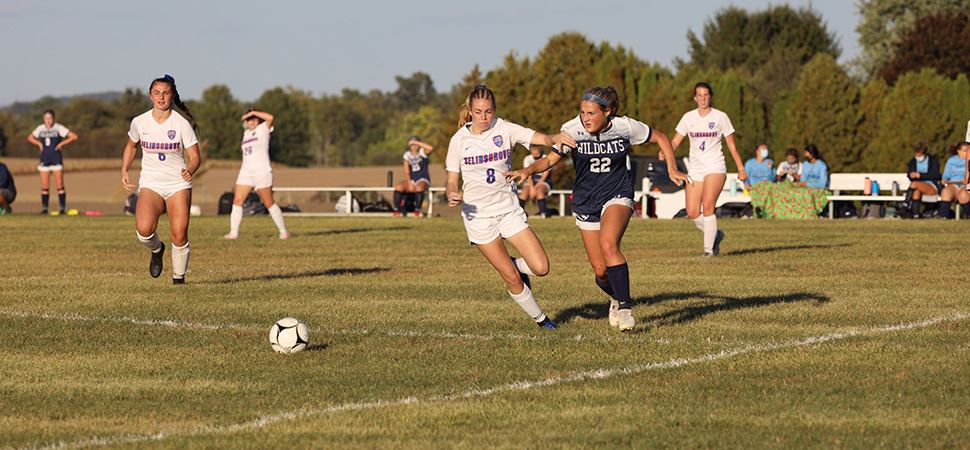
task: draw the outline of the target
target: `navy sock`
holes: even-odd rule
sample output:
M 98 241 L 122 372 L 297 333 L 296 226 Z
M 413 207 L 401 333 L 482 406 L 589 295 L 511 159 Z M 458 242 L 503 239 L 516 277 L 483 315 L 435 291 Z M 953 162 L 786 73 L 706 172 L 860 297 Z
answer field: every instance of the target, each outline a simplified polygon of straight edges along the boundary
M 58 192 L 58 197 L 60 205 L 60 211 L 64 211 L 65 210 L 66 202 L 66 192 Z
M 42 200 L 42 206 L 44 211 L 48 211 L 49 197 L 50 197 L 49 192 L 43 192 L 42 190 L 42 196 L 41 194 Z
M 403 192 L 394 190 L 394 210 L 398 212 L 403 212 Z
M 420 212 L 422 208 L 422 206 L 424 199 L 425 193 L 423 192 L 415 192 L 414 194 L 415 202 L 414 200 L 415 208 L 415 212 Z
M 941 201 L 940 204 L 940 214 L 939 214 L 941 218 L 949 218 L 949 216 L 951 209 L 951 202 L 949 201 Z
M 619 265 L 607 267 L 607 274 L 611 287 L 615 294 L 614 298 L 620 303 L 620 309 L 629 309 L 633 305 L 630 297 L 629 278 L 629 272 L 627 262 Z
M 967 209 L 970 208 L 970 202 L 965 202 L 967 203 L 962 203 L 960 204 L 961 208 L 961 214 L 966 217 L 966 216 L 970 216 L 970 210 Z
M 545 214 L 547 213 L 546 200 L 547 199 L 538 199 L 537 201 L 540 213 Z
M 613 289 L 610 283 L 609 279 L 601 281 L 598 277 L 594 277 L 595 282 L 598 287 L 611 297 L 615 297 Z
M 921 200 L 919 199 L 912 199 L 911 202 L 911 212 L 914 217 L 915 217 L 919 216 L 921 207 Z
M 519 199 L 519 206 L 522 208 L 524 208 L 526 202 L 525 200 Z

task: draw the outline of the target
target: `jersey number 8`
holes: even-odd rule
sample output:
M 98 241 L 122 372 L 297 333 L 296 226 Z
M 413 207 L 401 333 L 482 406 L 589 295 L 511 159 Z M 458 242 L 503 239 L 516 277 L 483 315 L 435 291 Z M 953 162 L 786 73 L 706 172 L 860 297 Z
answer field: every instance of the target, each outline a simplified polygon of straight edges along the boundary
M 606 157 L 601 158 L 591 158 L 590 171 L 594 173 L 603 173 L 610 172 L 611 163 L 610 158 Z
M 495 173 L 495 169 L 491 168 L 490 168 L 486 170 L 486 182 L 489 184 L 493 184 L 496 180 Z

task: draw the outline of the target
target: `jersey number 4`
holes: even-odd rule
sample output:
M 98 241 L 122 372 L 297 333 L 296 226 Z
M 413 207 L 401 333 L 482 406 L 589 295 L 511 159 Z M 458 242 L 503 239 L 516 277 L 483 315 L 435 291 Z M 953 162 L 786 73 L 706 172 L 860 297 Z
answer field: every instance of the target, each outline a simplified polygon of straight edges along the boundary
M 601 158 L 592 158 L 590 165 L 590 171 L 594 173 L 603 173 L 610 172 L 610 158 L 606 157 Z

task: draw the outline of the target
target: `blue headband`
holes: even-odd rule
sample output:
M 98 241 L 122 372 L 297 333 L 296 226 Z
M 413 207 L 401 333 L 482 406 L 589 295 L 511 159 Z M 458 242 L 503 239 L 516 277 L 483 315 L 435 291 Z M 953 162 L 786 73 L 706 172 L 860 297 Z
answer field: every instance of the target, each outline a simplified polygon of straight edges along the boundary
M 612 109 L 612 106 L 602 98 L 594 94 L 587 93 L 582 96 L 582 101 L 592 101 L 608 108 Z

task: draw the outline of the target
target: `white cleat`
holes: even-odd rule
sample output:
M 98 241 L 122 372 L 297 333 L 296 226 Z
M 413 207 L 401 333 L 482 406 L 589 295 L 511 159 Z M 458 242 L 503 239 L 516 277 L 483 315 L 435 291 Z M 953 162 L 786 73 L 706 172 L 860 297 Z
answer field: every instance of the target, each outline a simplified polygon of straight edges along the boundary
M 291 236 L 289 232 L 284 232 L 286 233 L 281 233 L 279 236 L 280 239 L 283 240 L 287 239 Z
M 235 240 L 239 237 L 236 235 L 234 235 L 230 233 L 231 234 L 228 234 L 224 235 L 224 239 L 231 240 Z
M 617 313 L 618 319 L 618 327 L 620 331 L 628 331 L 633 329 L 635 325 L 635 320 L 632 314 L 632 309 L 619 309 Z
M 610 327 L 619 327 L 619 313 L 618 315 L 619 307 L 619 303 L 616 299 L 611 299 L 609 309 L 609 314 L 608 318 Z

